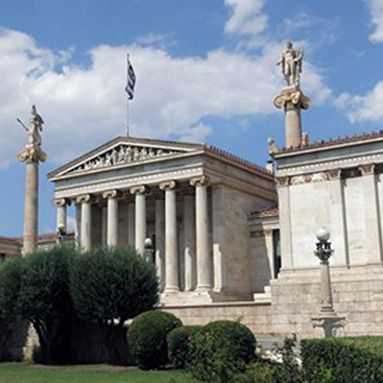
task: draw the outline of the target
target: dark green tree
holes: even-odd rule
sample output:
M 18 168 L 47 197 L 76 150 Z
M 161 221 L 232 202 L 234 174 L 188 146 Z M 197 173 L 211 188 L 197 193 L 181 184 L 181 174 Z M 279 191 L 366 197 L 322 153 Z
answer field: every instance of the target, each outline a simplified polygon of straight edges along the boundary
M 0 266 L 0 360 L 8 358 L 6 351 L 7 349 L 7 344 L 13 333 L 21 324 L 22 321 L 20 316 L 19 303 L 21 276 L 21 262 L 19 258 L 14 260 L 5 262 Z
M 60 363 L 64 362 L 65 356 L 58 346 L 58 343 L 65 339 L 65 325 L 69 322 L 73 315 L 73 306 L 69 288 L 69 269 L 77 253 L 74 247 L 64 246 L 58 246 L 46 251 L 41 250 L 27 256 L 21 260 L 21 269 L 20 292 L 18 300 L 18 304 L 20 315 L 23 319 L 29 320 L 33 325 L 38 335 L 41 349 L 41 354 L 43 361 L 47 363 Z
M 101 247 L 82 254 L 76 260 L 72 269 L 71 278 L 71 288 L 76 314 L 84 320 L 93 322 L 97 321 L 104 331 L 104 344 L 108 361 L 112 363 L 122 358 L 115 354 L 118 350 L 111 351 L 115 341 L 114 337 L 118 328 L 122 328 L 126 320 L 136 317 L 140 313 L 151 309 L 157 304 L 159 297 L 159 285 L 155 266 L 144 257 L 138 255 L 134 249 L 130 247 L 123 248 Z

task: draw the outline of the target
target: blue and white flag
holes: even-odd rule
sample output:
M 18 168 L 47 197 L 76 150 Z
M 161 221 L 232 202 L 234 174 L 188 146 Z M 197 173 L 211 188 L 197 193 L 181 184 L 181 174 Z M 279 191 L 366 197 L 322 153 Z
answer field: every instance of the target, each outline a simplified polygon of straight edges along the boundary
M 134 89 L 136 81 L 136 77 L 132 64 L 130 63 L 129 56 L 127 58 L 127 84 L 125 88 L 126 93 L 127 93 L 129 101 L 130 100 L 132 100 L 134 95 Z

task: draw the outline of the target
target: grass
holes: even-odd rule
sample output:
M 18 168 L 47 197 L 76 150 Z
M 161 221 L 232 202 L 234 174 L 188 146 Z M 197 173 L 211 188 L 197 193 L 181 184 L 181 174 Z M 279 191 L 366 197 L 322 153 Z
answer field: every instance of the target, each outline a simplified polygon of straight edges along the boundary
M 182 371 L 169 370 L 165 371 L 142 371 L 133 367 L 116 367 L 104 365 L 70 366 L 53 366 L 31 365 L 23 363 L 0 363 L 0 383 L 99 383 L 198 383 L 190 375 Z

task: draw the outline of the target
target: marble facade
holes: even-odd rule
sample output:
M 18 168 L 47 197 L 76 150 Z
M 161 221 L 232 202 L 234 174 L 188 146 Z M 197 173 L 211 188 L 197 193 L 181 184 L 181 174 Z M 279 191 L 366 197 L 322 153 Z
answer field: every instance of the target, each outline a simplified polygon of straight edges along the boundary
M 181 303 L 207 303 L 216 301 L 251 300 L 254 292 L 250 269 L 249 248 L 250 244 L 247 217 L 249 211 L 266 208 L 274 204 L 277 198 L 274 177 L 269 171 L 208 145 L 184 143 L 126 137 L 117 138 L 50 173 L 48 177 L 55 185 L 55 196 L 54 203 L 57 207 L 57 224 L 65 227 L 66 204 L 75 203 L 77 227 L 76 238 L 78 246 L 85 250 L 99 244 L 113 246 L 128 244 L 134 246 L 139 253 L 145 254 L 144 242 L 146 238 L 152 238 L 154 245 L 154 261 L 157 265 L 163 288 L 162 301 L 165 305 Z

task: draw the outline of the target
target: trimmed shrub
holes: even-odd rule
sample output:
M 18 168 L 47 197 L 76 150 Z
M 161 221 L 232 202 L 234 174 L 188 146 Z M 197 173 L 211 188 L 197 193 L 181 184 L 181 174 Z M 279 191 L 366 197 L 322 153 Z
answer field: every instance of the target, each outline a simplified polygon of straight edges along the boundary
M 215 342 L 217 347 L 222 348 L 228 347 L 234 359 L 241 360 L 247 364 L 251 362 L 255 357 L 256 340 L 255 337 L 249 328 L 238 322 L 221 320 L 223 321 L 215 321 L 208 324 L 203 328 L 203 332 L 211 335 Z
M 181 369 L 185 368 L 190 361 L 190 348 L 189 343 L 193 341 L 194 337 L 202 331 L 202 326 L 185 326 L 174 329 L 170 332 L 167 337 L 168 353 L 169 359 L 172 364 L 174 368 Z
M 304 378 L 311 383 L 321 383 L 325 381 L 328 383 L 383 383 L 383 337 L 376 337 L 369 336 L 365 337 L 341 338 L 301 340 L 301 351 L 303 362 L 303 370 Z
M 153 369 L 165 366 L 168 362 L 167 335 L 174 329 L 182 326 L 182 321 L 175 316 L 173 314 L 161 311 L 150 311 L 143 313 L 134 319 L 129 329 L 128 336 L 129 343 L 133 354 L 136 359 L 138 366 L 142 369 Z
M 218 321 L 210 323 L 204 327 L 202 333 L 195 336 L 194 341 L 190 343 L 191 353 L 190 371 L 195 378 L 208 383 L 227 383 L 236 382 L 237 374 L 246 370 L 246 365 L 255 358 L 255 349 L 256 341 L 254 336 L 248 328 L 238 322 L 230 321 Z

